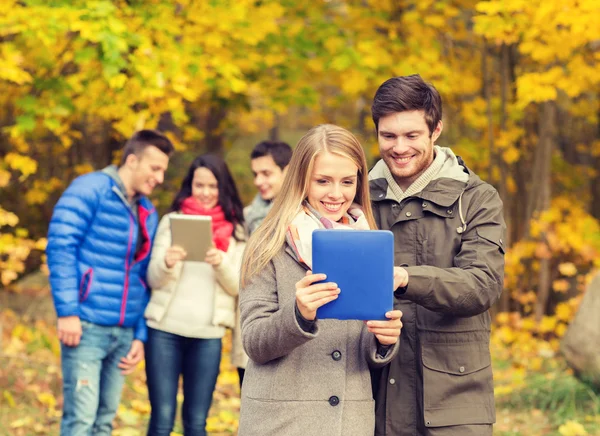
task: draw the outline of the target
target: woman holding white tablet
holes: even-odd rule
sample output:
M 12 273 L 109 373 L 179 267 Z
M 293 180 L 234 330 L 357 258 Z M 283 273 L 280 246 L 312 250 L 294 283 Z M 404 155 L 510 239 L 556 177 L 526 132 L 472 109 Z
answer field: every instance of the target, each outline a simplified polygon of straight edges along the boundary
M 221 355 L 221 340 L 227 327 L 234 328 L 236 318 L 236 298 L 239 287 L 239 274 L 244 247 L 243 210 L 237 189 L 225 162 L 217 156 L 203 155 L 194 160 L 171 207 L 171 211 L 160 222 L 154 243 L 147 276 L 152 292 L 145 314 L 149 330 L 146 346 L 146 366 L 148 390 L 152 409 L 148 432 L 152 436 L 171 435 L 177 407 L 177 396 L 180 374 L 183 378 L 184 400 L 182 414 L 185 435 L 206 435 L 205 427 L 219 370 Z M 213 248 L 208 250 L 204 261 L 186 261 L 186 250 L 180 246 L 172 246 L 170 217 L 174 214 L 199 215 L 211 217 Z M 190 234 L 190 244 L 202 237 L 211 237 L 207 227 L 207 235 Z
M 238 436 L 312 436 L 331 435 L 372 436 L 374 432 L 374 409 L 369 368 L 386 365 L 397 352 L 401 327 L 400 312 L 396 310 L 386 313 L 387 321 L 344 321 L 315 318 L 318 307 L 333 301 L 342 292 L 335 283 L 315 283 L 327 279 L 321 274 L 311 274 L 311 232 L 319 228 L 376 229 L 370 205 L 366 158 L 358 140 L 348 130 L 332 125 L 321 125 L 310 130 L 297 145 L 280 193 L 262 225 L 249 240 L 243 263 L 240 302 L 243 344 L 250 358 L 245 376 Z M 396 280 L 395 287 L 404 285 Z

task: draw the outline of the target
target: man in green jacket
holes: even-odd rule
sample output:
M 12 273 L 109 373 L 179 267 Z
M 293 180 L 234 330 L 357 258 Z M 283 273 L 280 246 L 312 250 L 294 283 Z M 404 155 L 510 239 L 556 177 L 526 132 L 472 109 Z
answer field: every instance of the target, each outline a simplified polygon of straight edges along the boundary
M 437 90 L 417 75 L 389 79 L 381 85 L 375 94 L 372 111 L 382 158 L 370 172 L 370 187 L 375 217 L 380 229 L 390 229 L 394 234 L 396 274 L 402 276 L 403 286 L 395 291 L 395 307 L 403 312 L 400 351 L 394 361 L 372 376 L 376 402 L 376 436 L 492 436 L 492 425 L 495 421 L 493 382 L 489 345 L 491 320 L 487 309 L 498 299 L 503 287 L 505 226 L 502 211 L 502 203 L 496 190 L 477 176 L 449 149 L 434 144 L 442 132 L 442 102 Z

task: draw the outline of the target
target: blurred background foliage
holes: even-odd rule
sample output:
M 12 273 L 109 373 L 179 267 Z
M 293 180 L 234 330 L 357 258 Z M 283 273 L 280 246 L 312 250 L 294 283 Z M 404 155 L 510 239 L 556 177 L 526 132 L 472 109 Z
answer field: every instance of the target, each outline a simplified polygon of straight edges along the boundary
M 44 238 L 55 201 L 74 177 L 117 161 L 120 147 L 139 128 L 157 128 L 167 133 L 179 149 L 170 166 L 167 181 L 153 197 L 161 212 L 165 210 L 193 157 L 204 152 L 218 153 L 227 159 L 246 204 L 254 194 L 248 156 L 254 144 L 265 138 L 282 139 L 293 145 L 308 128 L 327 121 L 349 128 L 360 138 L 372 164 L 377 160 L 377 146 L 370 114 L 371 99 L 379 84 L 391 76 L 419 73 L 438 88 L 444 100 L 444 131 L 438 143 L 453 148 L 469 166 L 497 188 L 503 200 L 509 230 L 505 290 L 495 309 L 494 345 L 505 351 L 513 369 L 540 371 L 558 350 L 558 343 L 574 315 L 591 275 L 600 265 L 600 4 L 597 0 L 324 0 L 308 2 L 295 0 L 174 0 L 0 0 L 0 288 L 21 289 L 9 285 L 44 264 Z

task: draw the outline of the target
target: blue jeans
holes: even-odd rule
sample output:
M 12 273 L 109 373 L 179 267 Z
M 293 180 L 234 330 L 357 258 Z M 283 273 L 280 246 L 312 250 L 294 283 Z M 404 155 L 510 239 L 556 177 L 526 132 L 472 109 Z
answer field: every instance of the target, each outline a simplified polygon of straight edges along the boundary
M 120 401 L 124 378 L 117 366 L 121 358 L 127 355 L 132 343 L 134 333 L 133 328 L 125 328 L 114 326 L 103 326 L 81 321 L 83 333 L 78 347 L 68 347 L 61 343 L 61 361 L 62 365 L 64 402 L 61 426 L 61 436 L 111 435 L 112 423 Z
M 206 420 L 212 402 L 212 398 L 219 372 L 222 344 L 220 338 L 212 339 L 203 339 L 189 338 L 149 328 L 145 350 L 147 382 L 151 407 L 151 415 L 147 436 L 169 436 L 174 426 L 177 404 L 177 395 L 180 375 L 183 375 L 183 387 L 184 399 L 182 409 L 184 436 L 206 436 Z

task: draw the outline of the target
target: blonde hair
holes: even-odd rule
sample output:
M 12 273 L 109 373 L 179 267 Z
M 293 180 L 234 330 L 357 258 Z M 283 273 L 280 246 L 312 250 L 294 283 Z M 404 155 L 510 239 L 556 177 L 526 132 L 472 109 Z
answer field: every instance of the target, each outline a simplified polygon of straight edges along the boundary
M 302 204 L 307 197 L 309 184 L 316 157 L 323 152 L 327 152 L 348 158 L 358 166 L 357 189 L 354 201 L 361 206 L 370 228 L 375 230 L 376 226 L 373 216 L 370 200 L 368 178 L 368 169 L 364 150 L 356 137 L 349 131 L 339 126 L 328 124 L 323 124 L 313 128 L 301 138 L 293 154 L 281 189 L 274 202 L 273 206 L 262 223 L 249 239 L 245 252 L 242 267 L 241 282 L 244 287 L 252 277 L 266 267 L 273 258 L 281 249 L 285 242 L 286 234 L 289 225 L 301 210 Z

